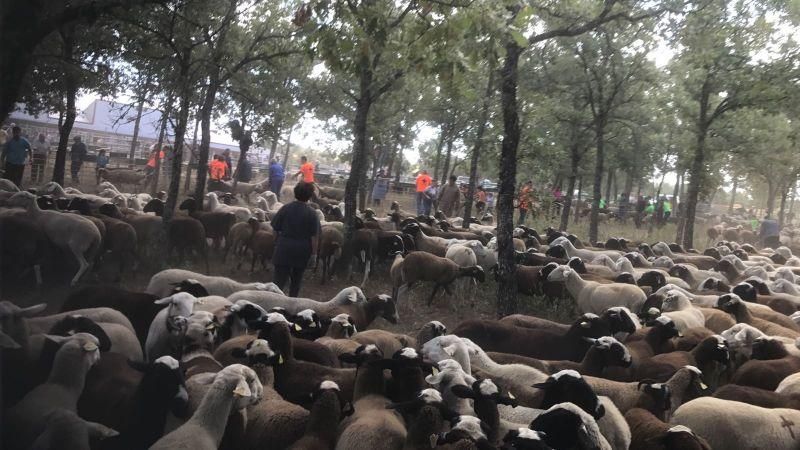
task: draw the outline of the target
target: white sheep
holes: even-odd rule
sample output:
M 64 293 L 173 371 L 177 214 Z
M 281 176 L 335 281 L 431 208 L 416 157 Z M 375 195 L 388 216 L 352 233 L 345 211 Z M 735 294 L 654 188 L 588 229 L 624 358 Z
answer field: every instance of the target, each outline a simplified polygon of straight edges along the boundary
M 669 290 L 661 306 L 662 314 L 672 319 L 677 329 L 682 332 L 690 328 L 701 327 L 705 326 L 705 317 L 702 311 L 693 306 L 689 298 L 679 291 L 675 290 Z
M 445 404 L 452 410 L 460 414 L 474 414 L 471 406 L 469 400 L 456 396 L 451 389 L 453 385 L 465 385 L 470 386 L 476 381 L 474 377 L 464 371 L 463 367 L 455 360 L 451 359 L 444 359 L 436 363 L 438 368 L 438 373 L 426 376 L 425 381 L 432 386 L 440 391 Z
M 217 194 L 213 192 L 210 192 L 206 194 L 208 209 L 210 211 L 234 213 L 238 222 L 245 222 L 251 217 L 251 211 L 245 207 L 227 205 L 219 201 Z
M 296 314 L 301 311 L 307 309 L 311 309 L 319 313 L 323 313 L 327 311 L 335 309 L 339 306 L 355 303 L 361 303 L 366 302 L 366 297 L 361 289 L 356 286 L 351 286 L 343 289 L 330 300 L 326 302 L 321 302 L 305 298 L 294 298 L 272 292 L 262 291 L 245 291 L 237 292 L 229 296 L 228 300 L 235 303 L 240 300 L 247 300 L 254 303 L 267 310 L 277 307 L 285 308 L 289 314 Z
M 22 191 L 15 194 L 9 199 L 9 204 L 13 206 L 21 206 L 25 208 L 29 217 L 41 225 L 43 231 L 54 245 L 72 254 L 79 264 L 79 269 L 71 281 L 72 286 L 76 284 L 85 273 L 89 270 L 100 247 L 101 241 L 101 234 L 96 225 L 88 219 L 76 214 L 68 214 L 50 210 L 41 210 L 36 202 L 36 198 L 32 193 Z
M 601 255 L 605 255 L 613 261 L 616 261 L 622 257 L 622 252 L 611 250 L 600 250 L 578 249 L 570 242 L 568 238 L 562 236 L 556 239 L 549 245 L 554 246 L 559 245 L 563 247 L 570 258 L 575 256 L 579 257 L 585 261 L 592 261 Z
M 68 337 L 57 336 L 47 336 L 53 341 L 61 345 L 54 358 L 53 365 L 47 381 L 33 389 L 14 406 L 6 412 L 4 430 L 14 430 L 14 433 L 6 433 L 12 442 L 10 449 L 27 449 L 44 430 L 47 424 L 46 417 L 55 410 L 60 409 L 76 412 L 78 399 L 84 387 L 86 375 L 91 367 L 100 359 L 99 340 L 93 335 L 86 333 L 78 333 Z
M 248 290 L 276 292 L 282 294 L 279 288 L 273 283 L 241 283 L 226 277 L 218 276 L 209 276 L 181 269 L 167 269 L 159 272 L 152 276 L 145 292 L 161 297 L 165 297 L 171 294 L 176 286 L 185 281 L 191 280 L 205 288 L 209 295 L 215 295 L 225 297 L 229 297 L 235 292 Z
M 788 396 L 792 396 L 800 394 L 800 373 L 797 373 L 790 375 L 783 379 L 775 390 L 776 393 L 782 394 Z
M 8 179 L 4 178 L 0 178 L 0 191 L 11 192 L 19 192 L 20 190 L 18 186 L 15 183 Z
M 145 357 L 151 362 L 162 356 L 174 354 L 177 341 L 182 337 L 185 328 L 187 319 L 192 313 L 197 298 L 188 293 L 182 292 L 155 301 L 155 304 L 168 306 L 159 311 L 154 318 L 149 328 L 145 344 Z
M 101 440 L 118 435 L 118 432 L 102 424 L 85 420 L 79 417 L 75 412 L 65 409 L 58 409 L 53 411 L 44 419 L 47 425 L 43 431 L 36 439 L 29 449 L 33 450 L 68 449 L 74 450 L 90 448 L 90 439 Z
M 228 417 L 232 411 L 241 410 L 260 401 L 263 389 L 262 385 L 254 371 L 248 367 L 240 364 L 234 364 L 226 367 L 216 374 L 203 374 L 193 377 L 195 381 L 211 385 L 199 406 L 190 419 L 183 425 L 160 439 L 152 446 L 150 450 L 171 450 L 175 449 L 210 450 L 219 448 L 226 426 Z
M 470 267 L 478 265 L 477 256 L 470 246 L 465 243 L 454 243 L 448 246 L 445 257 L 456 263 L 461 267 Z M 459 289 L 462 293 L 466 293 L 468 287 L 472 287 L 469 297 L 473 299 L 477 285 L 477 281 L 473 278 L 462 278 L 455 281 Z M 456 309 L 457 300 L 450 303 L 452 308 Z M 456 296 L 460 297 L 465 294 Z M 479 245 L 481 243 L 476 241 Z
M 745 403 L 709 397 L 702 397 L 686 403 L 677 409 L 669 423 L 688 427 L 708 442 L 712 449 L 753 449 L 760 448 L 774 450 L 784 450 L 797 449 L 797 428 L 800 423 L 800 411 L 794 409 L 778 408 L 763 408 Z
M 574 270 L 567 266 L 559 266 L 548 275 L 548 281 L 563 281 L 571 295 L 575 299 L 579 312 L 588 313 L 602 314 L 609 308 L 616 306 L 624 306 L 633 311 L 640 311 L 646 299 L 646 295 L 638 286 L 620 283 L 601 284 L 597 282 L 584 280 Z

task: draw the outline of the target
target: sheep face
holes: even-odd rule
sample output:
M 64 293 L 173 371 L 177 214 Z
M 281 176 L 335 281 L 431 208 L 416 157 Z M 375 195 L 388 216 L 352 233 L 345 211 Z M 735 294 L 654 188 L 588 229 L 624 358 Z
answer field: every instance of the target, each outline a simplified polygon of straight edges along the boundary
M 714 335 L 706 338 L 698 345 L 698 354 L 704 354 L 708 360 L 716 361 L 724 365 L 727 365 L 730 359 L 728 344 L 722 336 L 718 335 Z M 698 360 L 703 359 L 698 355 Z
M 263 339 L 255 339 L 247 344 L 246 348 L 242 349 L 236 349 L 231 353 L 236 357 L 246 357 L 250 366 L 274 366 L 281 363 L 283 361 L 281 356 L 271 349 L 269 342 Z
M 217 335 L 220 325 L 214 315 L 208 312 L 202 311 L 195 312 L 189 317 L 183 339 L 183 345 L 184 351 L 188 351 L 200 348 L 210 350 L 213 346 L 217 338 Z
M 99 340 L 92 334 L 80 332 L 69 336 L 63 336 L 45 335 L 45 338 L 60 345 L 55 359 L 68 358 L 82 361 L 86 370 L 98 362 L 100 358 L 100 353 Z
M 351 317 L 347 314 L 339 314 L 331 320 L 331 327 L 336 326 L 342 328 L 346 337 L 349 338 L 353 336 L 357 331 Z
M 559 266 L 550 273 L 547 277 L 547 281 L 566 282 L 575 272 L 567 266 Z
M 545 255 L 550 257 L 562 259 L 567 259 L 568 255 L 566 249 L 561 245 L 553 245 L 545 251 Z
M 658 316 L 654 321 L 652 325 L 662 337 L 662 338 L 667 339 L 680 336 L 681 335 L 676 326 L 673 320 L 666 316 Z
M 625 307 L 611 307 L 603 314 L 604 318 L 609 324 L 609 330 L 612 335 L 620 332 L 633 333 L 639 328 L 638 318 Z
M 54 335 L 67 336 L 82 332 L 91 334 L 97 338 L 100 351 L 108 351 L 111 347 L 111 340 L 104 330 L 95 322 L 90 318 L 79 315 L 68 315 L 52 326 L 48 333 Z
M 691 303 L 688 298 L 682 293 L 678 291 L 674 290 L 669 290 L 661 306 L 661 310 L 665 312 L 677 311 L 691 307 Z
M 689 428 L 680 425 L 670 428 L 661 436 L 657 437 L 654 441 L 658 442 L 666 449 L 697 450 L 710 450 L 711 448 L 707 442 L 702 438 L 694 434 Z
M 572 370 L 564 370 L 552 375 L 543 383 L 534 384 L 533 387 L 545 390 L 540 408 L 549 408 L 557 404 L 567 402 L 575 404 L 596 419 L 602 418 L 606 411 L 599 399 L 587 382 L 576 372 Z
M 732 294 L 726 294 L 719 297 L 716 304 L 716 308 L 720 309 L 728 313 L 734 313 L 739 308 L 744 306 L 741 304 L 742 300 L 739 296 L 734 293 Z
M 573 257 L 568 260 L 567 266 L 571 268 L 578 273 L 584 274 L 588 272 L 587 271 L 585 264 L 581 258 L 577 257 Z
M 314 311 L 310 309 L 306 309 L 297 313 L 293 318 L 294 324 L 292 331 L 296 335 L 300 337 L 308 336 L 313 337 L 318 337 L 321 335 L 322 325 L 318 314 Z
M 632 359 L 631 355 L 626 347 L 616 339 L 612 337 L 605 336 L 597 339 L 594 341 L 594 345 L 602 354 L 605 361 L 605 365 L 610 366 L 630 367 L 632 363 Z
M 213 383 L 214 387 L 230 392 L 236 400 L 234 408 L 238 410 L 243 409 L 248 406 L 258 403 L 262 397 L 263 387 L 256 374 L 251 368 L 240 364 L 234 364 L 224 368 L 216 374 Z
M 552 448 L 558 449 L 565 448 L 581 448 L 582 434 L 585 434 L 585 426 L 582 417 L 575 412 L 562 408 L 553 408 L 536 417 L 530 424 L 530 428 L 543 435 L 545 443 Z
M 487 425 L 482 422 L 477 417 L 461 415 L 457 417 L 452 425 L 450 431 L 439 435 L 437 445 L 443 445 L 457 442 L 463 439 L 467 439 L 476 442 L 485 442 L 490 431 Z
M 399 314 L 396 305 L 395 300 L 390 295 L 384 294 L 380 294 L 372 299 L 372 301 L 378 303 L 379 307 L 381 311 L 381 316 L 386 320 L 393 324 L 397 324 L 399 321 Z
M 752 285 L 748 283 L 744 282 L 737 285 L 732 289 L 732 294 L 735 294 L 743 300 L 751 302 L 755 302 L 757 299 L 756 288 Z M 717 301 L 721 301 L 722 297 Z
M 154 390 L 154 394 L 159 398 L 171 398 L 171 411 L 176 417 L 184 418 L 188 412 L 189 400 L 184 378 L 183 373 L 179 366 L 179 362 L 174 358 L 170 356 L 161 356 L 152 364 L 129 363 L 135 369 L 143 371 L 145 374 L 141 382 L 143 386 L 148 386 Z
M 662 272 L 658 271 L 648 271 L 643 274 L 636 283 L 639 286 L 650 286 L 653 292 L 657 291 L 659 289 L 667 284 L 666 278 Z
M 669 269 L 668 272 L 669 275 L 686 281 L 691 278 L 691 273 L 687 267 L 681 264 L 676 264 Z
M 553 449 L 545 442 L 545 434 L 527 428 L 519 427 L 521 428 L 509 430 L 505 437 L 503 438 L 504 448 L 508 448 L 534 450 L 549 450 Z
M 633 275 L 632 274 L 627 272 L 624 272 L 615 277 L 614 282 L 617 283 L 636 285 L 637 284 L 635 279 Z

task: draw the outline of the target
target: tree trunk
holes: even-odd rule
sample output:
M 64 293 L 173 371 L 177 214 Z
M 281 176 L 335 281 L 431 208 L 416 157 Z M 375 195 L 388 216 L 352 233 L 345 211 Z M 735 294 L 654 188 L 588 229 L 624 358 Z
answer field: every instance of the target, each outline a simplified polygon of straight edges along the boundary
M 695 153 L 689 175 L 691 181 L 688 192 L 685 210 L 685 220 L 683 234 L 683 245 L 685 249 L 693 248 L 693 238 L 697 204 L 704 174 L 705 146 L 705 141 L 707 132 L 707 128 L 703 126 L 697 130 Z
M 171 176 L 169 182 L 166 201 L 163 218 L 165 225 L 169 223 L 174 214 L 175 208 L 177 204 L 179 193 L 181 173 L 183 148 L 188 121 L 191 97 L 193 87 L 190 83 L 189 76 L 191 57 L 191 49 L 185 49 L 181 60 L 179 78 L 181 88 L 179 108 L 175 129 Z M 157 167 L 160 158 L 157 158 Z
M 604 169 L 604 145 L 605 117 L 600 117 L 595 120 L 595 135 L 596 161 L 593 186 L 593 196 L 592 207 L 590 213 L 589 238 L 590 245 L 598 241 L 598 218 L 600 203 L 602 192 L 602 177 Z
M 211 118 L 218 88 L 219 88 L 219 71 L 209 78 L 209 84 L 206 90 L 202 105 L 200 111 L 201 137 L 200 146 L 198 152 L 197 164 L 198 170 L 194 196 L 199 210 L 203 209 L 204 198 L 208 172 L 207 168 L 208 166 L 210 146 L 210 132 Z
M 728 211 L 729 214 L 733 214 L 734 208 L 736 194 L 738 183 L 738 178 L 734 173 L 732 188 L 730 196 L 730 201 Z
M 138 145 L 138 138 L 140 129 L 140 125 L 144 107 L 145 99 L 147 95 L 147 89 L 150 83 L 151 76 L 148 74 L 139 92 L 139 101 L 137 107 L 137 112 L 135 120 L 129 156 L 131 166 L 135 167 L 135 159 L 136 149 Z
M 579 175 L 578 180 L 578 191 L 576 203 L 575 208 L 575 218 L 574 220 L 577 224 L 580 220 L 580 214 L 581 210 L 580 206 L 581 198 L 583 190 L 583 177 Z
M 768 176 L 767 181 L 768 188 L 767 203 L 767 208 L 766 215 L 772 216 L 774 212 L 774 208 L 775 198 L 777 194 L 778 187 L 776 182 L 775 182 L 770 178 Z
M 447 137 L 449 126 L 445 124 L 442 124 L 441 132 L 436 151 L 435 164 L 433 175 L 433 179 L 438 179 L 439 170 L 440 166 L 441 154 Z
M 271 143 L 269 157 L 268 162 L 271 163 L 271 162 L 274 158 L 277 151 L 278 143 L 280 136 L 280 132 L 276 132 Z
M 159 134 L 155 150 L 156 154 L 155 159 L 155 169 L 152 177 L 150 189 L 151 195 L 155 195 L 158 189 L 161 169 L 161 162 L 162 158 L 160 156 L 162 151 L 166 133 L 166 129 L 173 106 L 174 98 L 171 94 L 167 100 L 167 104 L 165 105 L 159 129 Z
M 184 192 L 187 193 L 190 191 L 191 177 L 193 169 L 192 168 L 192 164 L 196 164 L 197 158 L 197 143 L 199 124 L 199 115 L 195 119 L 192 145 L 190 149 L 190 156 L 187 162 L 187 173 L 184 188 Z
M 559 230 L 567 230 L 571 208 L 571 206 L 574 196 L 574 192 L 579 168 L 580 158 L 578 143 L 572 143 L 570 151 L 570 174 L 568 178 L 568 182 L 566 194 L 563 203 L 564 203 L 561 215 Z
M 287 136 L 286 146 L 283 163 L 284 171 L 288 170 L 288 162 L 290 153 L 291 145 L 291 138 L 294 127 L 295 126 L 291 126 L 289 132 Z
M 477 179 L 477 173 L 479 161 L 484 141 L 484 137 L 489 117 L 489 113 L 495 89 L 494 83 L 495 71 L 493 58 L 490 58 L 487 83 L 474 143 L 470 161 L 470 166 L 469 183 L 467 197 L 464 202 L 464 212 L 462 226 L 463 229 L 469 229 L 469 220 L 472 214 L 472 209 Z M 512 222 L 513 220 L 513 207 L 512 209 Z
M 453 132 L 447 139 L 446 151 L 446 155 L 442 172 L 441 178 L 437 179 L 441 185 L 445 182 L 449 175 L 451 158 L 453 145 L 455 137 Z
M 779 211 L 779 225 L 782 229 L 784 223 L 786 202 L 788 194 L 789 189 L 785 187 L 781 187 L 781 195 Z
M 78 81 L 73 70 L 66 70 L 63 77 L 65 102 L 65 110 L 64 119 L 59 128 L 59 140 L 53 172 L 53 180 L 63 186 L 64 182 L 67 150 L 69 143 L 69 139 L 77 114 L 75 102 L 78 90 Z M 62 40 L 62 56 L 65 61 L 72 61 L 74 56 L 74 29 L 61 29 L 60 33 Z M 13 70 L 6 66 L 0 72 L 7 70 Z M 17 63 L 9 65 L 13 66 Z
M 627 172 L 626 177 L 624 189 L 623 193 L 628 195 L 629 197 L 632 193 L 633 185 L 634 180 L 632 174 L 631 176 L 631 172 Z
M 611 195 L 611 189 L 613 181 L 614 175 L 614 171 L 611 167 L 610 169 L 609 167 L 606 181 L 605 194 L 605 199 L 607 203 L 608 204 L 612 198 Z
M 515 194 L 516 180 L 517 152 L 520 136 L 517 99 L 518 63 L 522 49 L 512 41 L 505 44 L 506 52 L 503 68 L 501 70 L 501 98 L 504 132 L 501 150 L 499 179 L 500 183 L 497 202 L 498 214 L 497 239 L 498 245 L 498 268 L 497 272 L 498 284 L 497 313 L 498 317 L 516 313 L 518 309 L 516 270 L 512 235 L 513 231 L 513 199 Z

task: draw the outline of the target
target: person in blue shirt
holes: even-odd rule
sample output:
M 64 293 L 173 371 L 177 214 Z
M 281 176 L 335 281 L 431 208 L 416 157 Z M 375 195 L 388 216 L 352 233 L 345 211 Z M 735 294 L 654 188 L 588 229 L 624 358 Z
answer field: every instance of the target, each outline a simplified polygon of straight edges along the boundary
M 15 125 L 12 129 L 12 137 L 3 146 L 1 158 L 5 161 L 4 170 L 4 177 L 15 183 L 20 189 L 24 171 L 25 165 L 32 157 L 32 147 L 28 140 L 21 136 L 21 128 Z
M 102 149 L 100 149 L 96 158 L 96 181 L 98 185 L 100 182 L 100 176 L 99 169 L 105 169 L 107 166 L 110 160 L 109 156 L 106 155 L 106 150 Z
M 279 163 L 277 159 L 273 159 L 270 164 L 269 169 L 269 187 L 270 191 L 276 194 L 278 200 L 280 201 L 280 193 L 285 177 L 284 170 L 283 166 Z
M 780 244 L 779 240 L 780 228 L 778 221 L 774 219 L 768 214 L 767 214 L 762 221 L 760 225 L 759 236 L 763 247 L 777 248 Z

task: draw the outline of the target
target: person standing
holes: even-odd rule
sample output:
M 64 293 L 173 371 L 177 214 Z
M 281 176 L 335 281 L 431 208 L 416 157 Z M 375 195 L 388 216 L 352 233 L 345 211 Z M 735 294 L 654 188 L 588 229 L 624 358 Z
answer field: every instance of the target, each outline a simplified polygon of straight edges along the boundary
M 240 158 L 238 165 L 238 171 L 237 180 L 241 182 L 249 183 L 252 178 L 252 165 L 249 161 L 248 157 L 246 155 L 244 158 Z
M 301 164 L 300 168 L 298 172 L 294 174 L 294 177 L 302 176 L 302 182 L 314 184 L 315 183 L 314 174 L 315 170 L 314 165 L 309 162 L 306 156 L 301 156 Z
M 209 178 L 209 190 L 221 190 L 220 186 L 226 175 L 227 166 L 222 155 L 214 155 L 213 160 L 209 164 L 208 168 Z
M 424 194 L 424 208 L 423 212 L 425 216 L 430 216 L 434 206 L 434 204 L 438 196 L 438 183 L 436 180 L 432 180 L 430 185 L 425 189 Z
M 530 209 L 532 202 L 532 181 L 528 179 L 523 185 L 520 190 L 518 198 L 519 210 L 519 220 L 518 225 L 524 225 L 525 221 L 529 208 Z
M 73 182 L 80 184 L 79 174 L 84 160 L 88 152 L 86 144 L 83 143 L 80 136 L 75 136 L 73 144 L 70 151 L 71 159 L 71 165 L 70 169 Z
M 482 185 L 477 187 L 475 192 L 474 199 L 478 216 L 482 216 L 486 208 L 487 201 L 487 197 L 486 192 Z
M 269 169 L 269 190 L 275 194 L 279 202 L 280 200 L 280 193 L 284 180 L 285 176 L 283 167 L 276 158 L 273 158 L 270 164 Z
M 271 224 L 277 236 L 276 244 L 272 261 L 275 267 L 274 283 L 282 290 L 290 279 L 289 297 L 298 297 L 305 268 L 315 264 L 320 226 L 319 220 L 313 209 L 308 206 L 307 202 L 311 199 L 314 192 L 313 183 L 299 182 L 294 188 L 295 201 L 285 204 L 272 219 Z
M 760 225 L 759 236 L 763 247 L 777 248 L 780 244 L 779 237 L 780 231 L 780 227 L 777 221 L 770 216 L 768 213 L 761 222 Z
M 96 160 L 96 166 L 95 170 L 96 174 L 96 184 L 100 184 L 100 174 L 99 170 L 106 168 L 110 160 L 109 156 L 106 155 L 106 149 L 101 149 L 98 153 Z
M 389 186 L 389 179 L 385 174 L 383 169 L 381 169 L 376 176 L 372 192 L 373 206 L 380 207 L 382 202 L 385 198 L 388 192 Z
M 462 195 L 456 183 L 457 178 L 455 175 L 451 175 L 448 180 L 439 190 L 439 196 L 438 200 L 439 204 L 439 208 L 447 217 L 451 217 L 460 211 L 460 202 Z
M 222 156 L 222 161 L 225 163 L 226 167 L 226 172 L 224 178 L 226 179 L 230 179 L 231 177 L 233 172 L 232 167 L 232 163 L 230 155 L 230 150 L 227 149 L 223 151 Z
M 663 224 L 666 224 L 670 218 L 671 214 L 672 206 L 670 199 L 664 198 L 663 205 Z
M 47 141 L 45 133 L 40 133 L 32 146 L 32 155 L 31 182 L 38 183 L 44 181 L 44 174 L 48 157 L 49 157 L 50 145 Z
M 417 215 L 423 215 L 424 209 L 425 190 L 430 186 L 432 181 L 431 177 L 427 173 L 427 171 L 423 169 L 419 173 L 416 179 L 416 199 Z
M 24 172 L 25 164 L 32 155 L 32 148 L 30 142 L 21 136 L 21 128 L 15 125 L 12 129 L 12 137 L 4 143 L 1 157 L 5 161 L 4 168 L 4 177 L 12 182 L 21 189 L 21 185 Z

